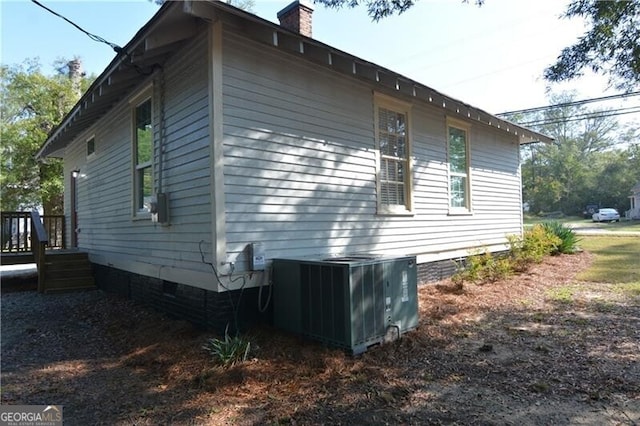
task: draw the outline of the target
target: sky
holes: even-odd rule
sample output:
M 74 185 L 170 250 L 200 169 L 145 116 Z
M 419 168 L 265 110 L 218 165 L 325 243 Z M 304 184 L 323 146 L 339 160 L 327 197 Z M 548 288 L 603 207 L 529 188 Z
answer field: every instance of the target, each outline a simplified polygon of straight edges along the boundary
M 472 0 L 467 3 L 457 0 L 418 0 L 415 6 L 402 15 L 387 18 L 377 23 L 371 21 L 363 7 L 335 10 L 316 5 L 313 17 L 313 37 L 322 42 L 392 70 L 457 99 L 492 113 L 549 105 L 548 94 L 574 90 L 577 100 L 619 93 L 608 86 L 605 78 L 590 75 L 569 83 L 551 84 L 542 79 L 543 69 L 552 64 L 563 48 L 572 44 L 586 31 L 582 20 L 560 18 L 569 2 L 564 0 L 488 0 L 480 7 Z M 86 73 L 99 75 L 116 54 L 108 45 L 93 41 L 66 22 L 27 0 L 0 0 L 0 62 L 5 65 L 21 63 L 28 58 L 38 57 L 46 73 L 53 73 L 51 65 L 57 58 L 81 58 Z M 120 46 L 124 46 L 160 7 L 148 0 L 126 1 L 103 0 L 67 1 L 40 0 L 43 4 L 68 18 L 88 31 Z M 254 14 L 277 23 L 277 12 L 292 0 L 255 0 Z M 637 98 L 624 101 L 602 103 L 602 107 L 634 106 L 640 102 Z M 625 119 L 640 119 L 637 115 Z

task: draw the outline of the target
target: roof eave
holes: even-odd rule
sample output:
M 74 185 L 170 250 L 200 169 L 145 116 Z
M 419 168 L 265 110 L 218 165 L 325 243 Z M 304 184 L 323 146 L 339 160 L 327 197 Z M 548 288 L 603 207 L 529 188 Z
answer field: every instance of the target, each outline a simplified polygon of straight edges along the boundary
M 500 118 L 456 99 L 383 67 L 332 47 L 316 40 L 291 31 L 264 19 L 219 1 L 185 1 L 181 2 L 166 2 L 150 20 L 138 32 L 97 78 L 80 100 L 51 133 L 36 155 L 37 160 L 49 156 L 63 155 L 66 145 L 110 109 L 126 94 L 145 79 L 130 71 L 131 65 L 124 62 L 132 59 L 136 49 L 143 43 L 148 42 L 150 34 L 163 22 L 171 26 L 180 19 L 197 18 L 208 21 L 227 16 L 226 22 L 246 27 L 247 23 L 255 26 L 242 34 L 257 42 L 268 45 L 291 54 L 302 56 L 307 60 L 346 75 L 368 82 L 378 89 L 409 99 L 415 99 L 442 108 L 447 115 L 495 128 L 517 136 L 520 145 L 538 142 L 551 143 L 553 138 Z M 108 91 L 114 99 L 106 98 L 99 108 L 94 106 L 96 99 L 102 96 Z M 187 37 L 189 33 L 183 34 L 177 31 L 178 37 Z M 162 35 L 169 32 L 157 31 Z
M 42 146 L 36 154 L 36 159 L 41 160 L 46 157 L 61 157 L 67 144 L 76 136 L 92 124 L 88 124 L 84 126 L 80 124 L 92 123 L 111 108 L 122 97 L 122 93 L 136 86 L 148 76 L 140 76 L 139 65 L 133 63 L 135 50 L 167 15 L 169 10 L 180 8 L 179 2 L 165 2 L 155 14 L 116 55 L 106 68 L 94 81 L 71 110 L 67 113 L 58 126 L 51 131 Z M 73 132 L 74 136 L 70 137 L 65 134 L 75 125 Z M 99 109 L 96 104 L 103 104 Z
M 336 71 L 371 83 L 391 93 L 411 99 L 419 99 L 435 106 L 440 106 L 448 115 L 458 118 L 478 122 L 514 135 L 521 145 L 540 142 L 550 143 L 555 140 L 548 136 L 498 117 L 483 110 L 472 106 L 386 68 L 360 58 L 311 38 L 285 28 L 279 25 L 220 1 L 208 2 L 186 0 L 185 11 L 204 19 L 211 20 L 220 18 L 218 11 L 222 11 L 243 21 L 248 21 L 259 26 L 251 31 L 241 23 L 234 23 L 243 29 L 242 35 L 253 40 L 304 58 L 310 61 Z M 227 23 L 234 24 L 233 20 L 227 19 Z

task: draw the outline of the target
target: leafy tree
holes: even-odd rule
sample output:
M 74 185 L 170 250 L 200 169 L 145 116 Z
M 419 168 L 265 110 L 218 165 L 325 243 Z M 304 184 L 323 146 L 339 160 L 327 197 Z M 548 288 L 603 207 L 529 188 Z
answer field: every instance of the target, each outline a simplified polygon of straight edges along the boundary
M 629 204 L 628 197 L 630 193 L 630 189 L 640 180 L 640 175 L 637 169 L 634 171 L 631 167 L 633 161 L 631 152 L 627 150 L 616 150 L 603 153 L 595 158 L 595 168 L 600 172 L 596 184 L 592 189 L 594 199 L 601 204 L 602 207 L 612 207 L 617 208 L 621 214 L 629 208 Z
M 573 94 L 564 94 L 551 97 L 551 103 L 557 106 L 536 114 L 513 116 L 509 119 L 531 126 L 555 138 L 555 142 L 551 144 L 534 144 L 522 149 L 523 199 L 528 202 L 534 212 L 562 211 L 566 214 L 580 214 L 587 203 L 596 202 L 604 206 L 618 208 L 621 212 L 628 209 L 628 193 L 632 186 L 640 180 L 640 165 L 638 161 L 638 130 L 634 125 L 622 130 L 614 118 L 603 116 L 603 110 L 590 111 L 582 105 L 561 106 L 572 100 Z
M 544 76 L 548 81 L 557 82 L 573 79 L 581 76 L 584 69 L 590 69 L 596 73 L 609 76 L 610 83 L 620 89 L 632 90 L 640 85 L 640 10 L 640 0 L 614 0 L 610 1 L 592 0 L 572 0 L 563 16 L 567 18 L 581 17 L 588 22 L 589 28 L 576 44 L 563 49 L 555 64 L 545 70 Z M 413 7 L 417 0 L 315 0 L 315 3 L 334 8 L 365 6 L 370 17 L 376 22 L 391 15 L 402 13 Z M 474 0 L 475 4 L 482 5 L 485 0 Z M 471 0 L 462 0 L 464 4 Z
M 227 3 L 233 6 L 244 10 L 249 12 L 253 12 L 255 5 L 255 1 L 253 0 L 227 0 Z
M 610 1 L 588 0 L 575 0 L 568 6 L 564 18 L 581 17 L 588 21 L 589 29 L 574 45 L 563 49 L 555 64 L 545 70 L 544 76 L 548 81 L 556 82 L 573 79 L 582 75 L 584 69 L 589 69 L 598 74 L 604 74 L 609 76 L 610 83 L 620 89 L 630 90 L 640 85 L 640 21 L 640 0 L 620 0 Z
M 88 87 L 90 80 L 81 76 L 80 81 L 70 79 L 66 72 L 64 59 L 56 62 L 57 73 L 52 76 L 45 76 L 37 59 L 30 59 L 19 65 L 0 67 L 0 139 L 2 143 L 0 149 L 0 186 L 3 210 L 18 210 L 43 207 L 46 214 L 61 214 L 63 210 L 63 187 L 62 164 L 59 160 L 49 159 L 43 163 L 38 163 L 35 158 L 36 153 L 46 139 L 47 135 L 63 118 L 68 111 L 78 100 L 81 92 Z

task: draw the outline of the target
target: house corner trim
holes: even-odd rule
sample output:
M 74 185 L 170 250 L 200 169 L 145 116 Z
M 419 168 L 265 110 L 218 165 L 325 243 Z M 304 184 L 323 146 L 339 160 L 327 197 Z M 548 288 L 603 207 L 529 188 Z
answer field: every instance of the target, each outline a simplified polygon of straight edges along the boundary
M 212 244 L 212 263 L 217 267 L 226 262 L 226 233 L 224 179 L 223 125 L 223 93 L 222 38 L 223 32 L 221 20 L 214 20 L 209 27 L 209 97 L 210 143 L 211 214 Z

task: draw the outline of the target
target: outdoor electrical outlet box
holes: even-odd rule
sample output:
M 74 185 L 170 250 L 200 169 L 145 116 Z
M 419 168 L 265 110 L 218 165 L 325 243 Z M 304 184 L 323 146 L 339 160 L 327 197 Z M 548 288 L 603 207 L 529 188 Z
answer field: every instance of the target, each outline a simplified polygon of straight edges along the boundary
M 152 199 L 150 204 L 151 220 L 155 223 L 159 223 L 163 225 L 169 225 L 169 209 L 168 194 L 164 193 L 157 193 Z
M 251 270 L 256 271 L 261 271 L 265 269 L 266 256 L 264 251 L 264 247 L 262 243 L 252 243 L 250 246 L 250 266 Z

